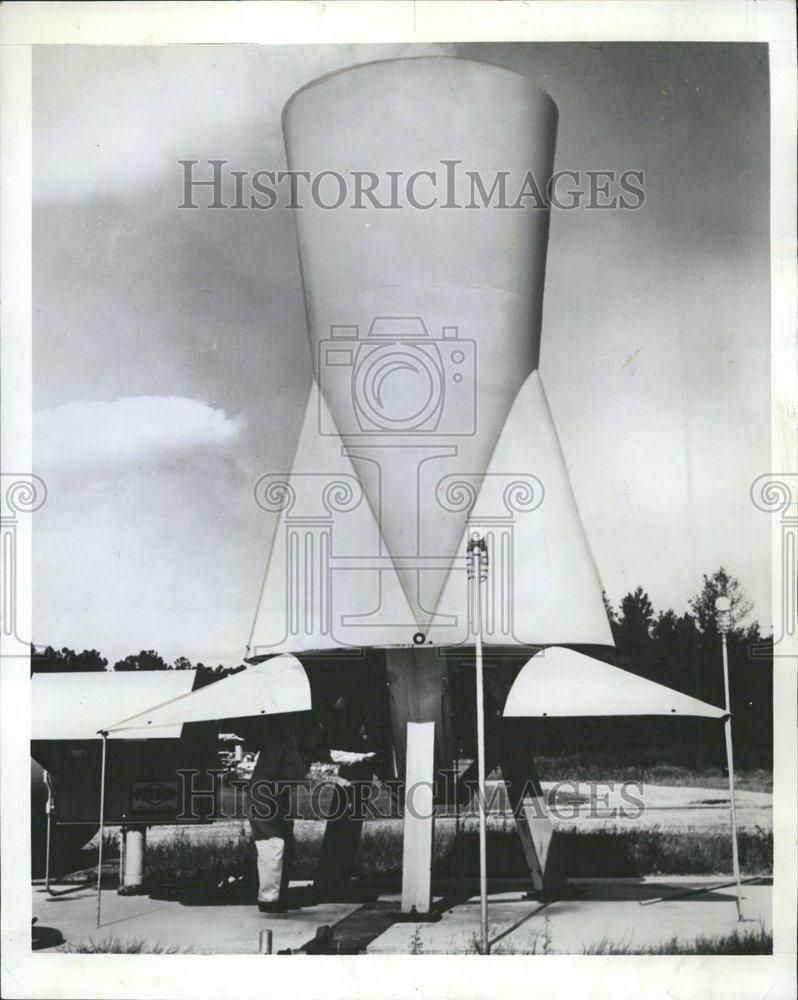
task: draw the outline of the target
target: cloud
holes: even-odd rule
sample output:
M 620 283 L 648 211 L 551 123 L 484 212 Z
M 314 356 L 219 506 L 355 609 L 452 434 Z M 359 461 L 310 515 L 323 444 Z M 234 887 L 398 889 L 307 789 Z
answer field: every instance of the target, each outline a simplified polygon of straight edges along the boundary
M 62 467 L 75 468 L 114 469 L 173 460 L 200 451 L 225 448 L 238 441 L 245 425 L 244 417 L 230 417 L 221 409 L 215 409 L 201 401 L 175 396 L 128 396 L 109 401 L 76 400 L 53 408 L 37 410 L 34 414 L 34 452 L 37 469 L 48 471 Z

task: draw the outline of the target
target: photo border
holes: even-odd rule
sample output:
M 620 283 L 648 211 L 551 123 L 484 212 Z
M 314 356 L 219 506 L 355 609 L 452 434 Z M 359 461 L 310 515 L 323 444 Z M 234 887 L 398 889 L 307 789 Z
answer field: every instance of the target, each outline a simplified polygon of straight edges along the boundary
M 797 437 L 785 438 L 785 412 L 794 425 L 796 410 L 796 171 L 796 81 L 795 6 L 787 0 L 616 0 L 612 2 L 417 2 L 396 0 L 380 3 L 11 3 L 0 8 L 0 254 L 0 308 L 2 379 L 2 469 L 24 474 L 31 466 L 31 45 L 287 44 L 618 41 L 675 42 L 769 42 L 771 93 L 771 212 L 772 473 L 794 475 L 798 470 Z M 796 635 L 774 660 L 774 954 L 770 956 L 510 956 L 482 957 L 386 956 L 270 958 L 256 955 L 119 956 L 37 955 L 30 951 L 29 764 L 29 664 L 25 657 L 3 655 L 0 688 L 2 832 L 2 996 L 7 997 L 258 997 L 284 990 L 298 997 L 479 997 L 510 992 L 562 995 L 564 982 L 583 995 L 785 998 L 795 996 L 797 776 L 796 731 Z M 21 517 L 17 539 L 20 630 L 28 636 L 31 611 L 30 518 Z M 773 621 L 779 621 L 783 587 L 781 523 L 773 514 Z

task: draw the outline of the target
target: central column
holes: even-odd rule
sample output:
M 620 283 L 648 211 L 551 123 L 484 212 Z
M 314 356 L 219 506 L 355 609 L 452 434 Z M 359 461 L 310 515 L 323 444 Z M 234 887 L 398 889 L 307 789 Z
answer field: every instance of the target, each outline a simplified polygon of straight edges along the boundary
M 436 769 L 450 766 L 453 758 L 453 745 L 450 720 L 451 716 L 446 680 L 446 659 L 439 650 L 426 647 L 386 650 L 386 672 L 390 698 L 390 715 L 397 777 L 404 779 L 407 759 L 406 736 L 408 722 L 416 723 L 435 722 L 435 743 Z

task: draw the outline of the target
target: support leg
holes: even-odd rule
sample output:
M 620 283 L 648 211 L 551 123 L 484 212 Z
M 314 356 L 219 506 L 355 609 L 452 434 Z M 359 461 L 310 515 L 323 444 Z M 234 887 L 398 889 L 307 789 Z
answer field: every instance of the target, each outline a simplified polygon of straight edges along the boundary
M 390 649 L 386 651 L 386 675 L 389 688 L 391 729 L 396 775 L 405 774 L 407 723 L 435 722 L 436 762 L 449 762 L 453 756 L 453 744 L 449 717 L 450 713 L 446 683 L 447 663 L 436 650 L 421 647 L 404 649 Z
M 406 771 L 401 911 L 405 914 L 413 914 L 421 919 L 431 914 L 432 902 L 431 879 L 432 873 L 433 829 L 433 791 L 435 723 L 407 723 L 407 767 Z
M 509 804 L 514 814 L 516 826 L 530 873 L 534 891 L 547 898 L 555 898 L 565 890 L 567 881 L 554 838 L 554 831 L 532 756 L 528 749 L 529 741 L 524 724 L 518 725 L 516 720 L 504 720 L 501 753 L 501 763 Z

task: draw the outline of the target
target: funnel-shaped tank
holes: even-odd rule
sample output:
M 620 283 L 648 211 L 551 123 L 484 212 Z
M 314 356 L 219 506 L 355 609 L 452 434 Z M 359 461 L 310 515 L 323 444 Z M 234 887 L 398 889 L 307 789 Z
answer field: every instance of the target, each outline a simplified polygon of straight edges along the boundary
M 550 212 L 539 198 L 552 174 L 558 111 L 550 96 L 525 76 L 494 66 L 442 56 L 366 64 L 325 77 L 294 94 L 283 114 L 289 169 L 307 174 L 306 193 L 295 215 L 316 384 L 305 421 L 294 467 L 278 498 L 276 482 L 265 483 L 263 494 L 281 514 L 250 652 L 325 648 L 337 645 L 391 645 L 468 642 L 463 542 L 469 525 L 485 533 L 492 551 L 487 640 L 502 644 L 548 642 L 611 642 L 599 587 L 537 371 Z M 325 476 L 346 485 L 335 510 L 318 493 Z M 297 532 L 300 521 L 314 515 L 312 538 Z
M 324 209 L 312 204 L 296 213 L 309 326 L 318 381 L 339 432 L 356 447 L 366 443 L 383 470 L 414 478 L 419 461 L 433 461 L 444 475 L 449 466 L 436 456 L 446 447 L 457 449 L 459 469 L 485 470 L 501 427 L 526 376 L 537 366 L 549 219 L 546 209 L 484 207 L 483 191 L 497 205 L 504 184 L 505 202 L 514 201 L 529 171 L 544 183 L 552 173 L 558 110 L 549 96 L 526 77 L 501 68 L 459 59 L 434 57 L 373 63 L 334 74 L 296 93 L 283 113 L 289 168 L 308 171 L 313 179 L 330 170 L 348 179 L 355 198 L 352 170 L 376 174 L 375 202 L 401 206 L 380 209 L 364 194 L 361 208 Z M 385 543 L 395 556 L 416 554 L 416 502 L 409 490 L 404 501 L 377 497 L 377 476 L 363 483 L 373 510 L 378 510 Z M 440 554 L 451 553 L 460 540 L 456 519 L 445 518 L 432 528 Z M 425 603 L 434 605 L 442 580 L 425 580 Z M 413 569 L 398 569 L 409 598 L 417 587 Z M 318 192 L 333 201 L 338 183 L 328 176 Z M 396 198 L 391 198 L 390 173 L 396 177 Z M 351 345 L 352 365 L 345 363 Z

